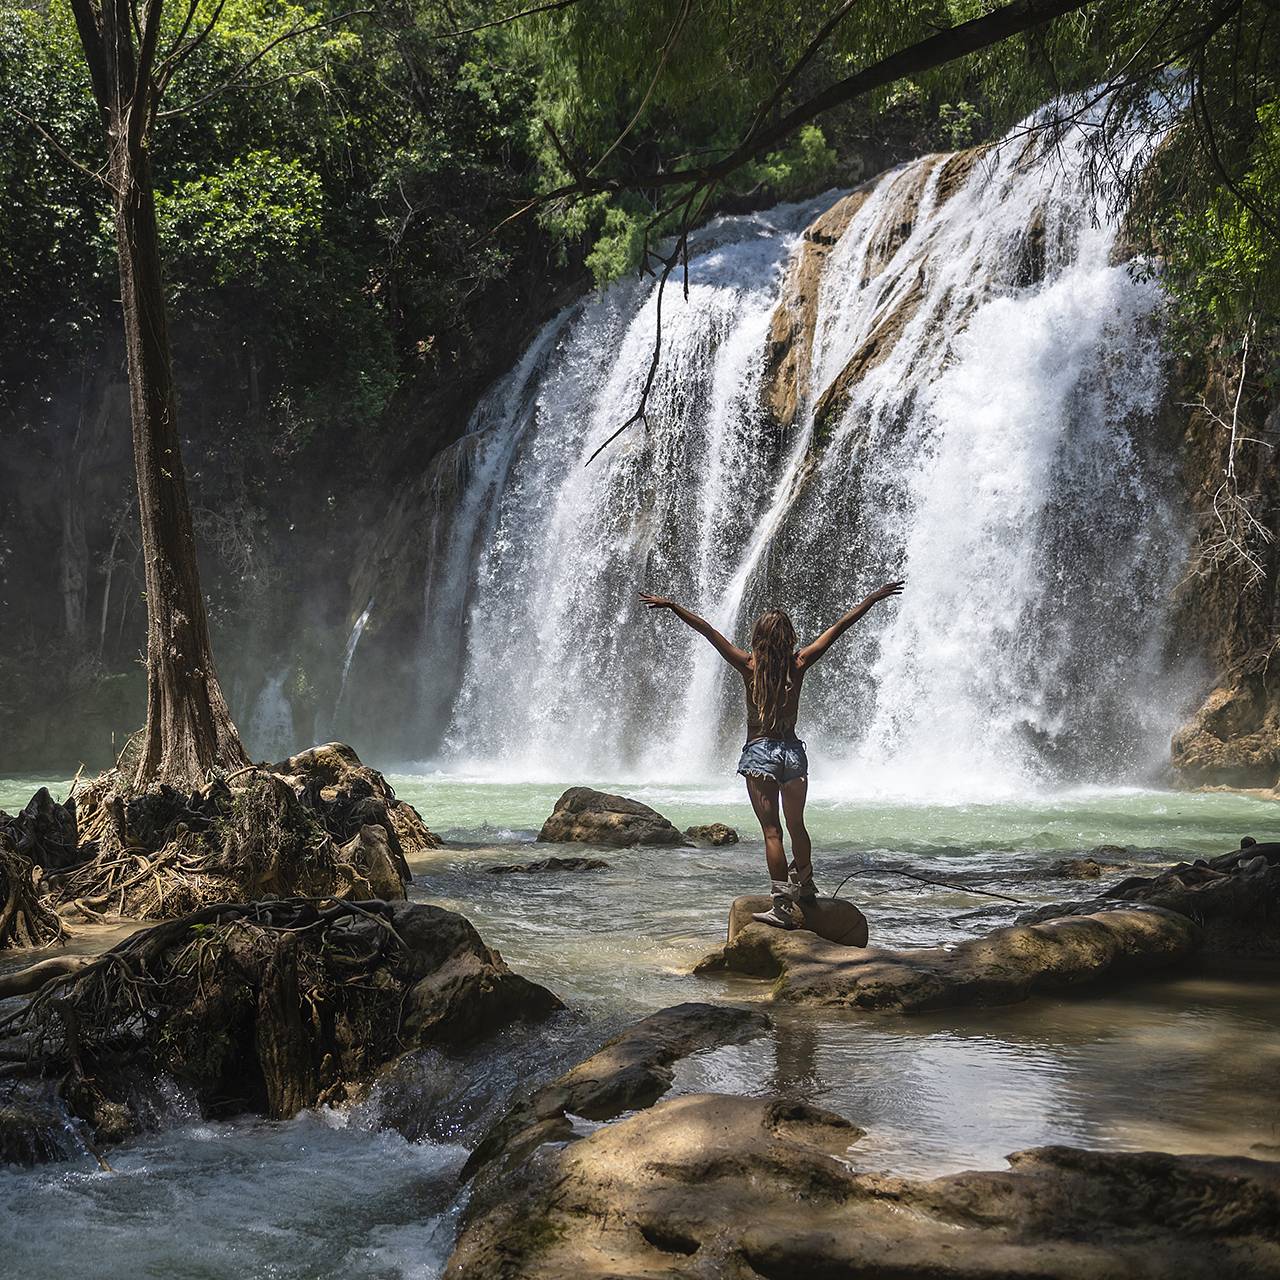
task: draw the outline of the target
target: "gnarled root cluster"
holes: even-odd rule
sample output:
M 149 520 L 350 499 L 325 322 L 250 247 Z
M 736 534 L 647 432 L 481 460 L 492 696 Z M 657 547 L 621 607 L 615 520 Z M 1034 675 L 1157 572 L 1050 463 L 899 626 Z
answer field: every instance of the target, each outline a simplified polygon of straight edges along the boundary
M 412 1047 L 462 1045 L 517 1019 L 541 1018 L 560 1006 L 553 994 L 510 971 L 462 916 L 423 904 L 294 899 L 211 906 L 134 935 L 74 974 L 46 983 L 21 1010 L 0 1022 L 11 1092 L 26 1098 L 55 1080 L 62 1100 L 99 1141 L 117 1141 L 139 1128 L 138 1081 L 166 1076 L 188 1090 L 207 1116 L 249 1111 L 283 1119 L 306 1107 L 343 1099 L 387 1062 Z
M 361 899 L 401 899 L 410 874 L 405 856 L 440 844 L 411 806 L 397 799 L 381 774 L 361 764 L 352 748 L 337 743 L 315 748 L 276 765 L 246 768 L 185 795 L 165 784 L 140 794 L 131 793 L 123 777 L 115 770 L 93 781 L 76 800 L 79 865 L 49 873 L 49 887 L 61 910 L 93 919 L 111 915 L 164 920 L 213 904 L 293 895 Z
M 64 927 L 58 915 L 42 902 L 38 894 L 35 868 L 31 860 L 19 852 L 7 835 L 0 833 L 0 949 L 8 947 L 43 947 L 61 940 Z

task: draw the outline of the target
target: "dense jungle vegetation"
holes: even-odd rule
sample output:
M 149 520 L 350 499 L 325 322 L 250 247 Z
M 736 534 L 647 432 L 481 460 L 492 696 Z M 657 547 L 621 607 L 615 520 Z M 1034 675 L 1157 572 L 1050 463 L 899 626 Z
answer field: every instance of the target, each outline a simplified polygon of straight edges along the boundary
M 530 5 L 377 0 L 365 7 L 270 0 L 208 0 L 167 14 L 170 41 L 201 33 L 154 122 L 152 154 L 184 439 L 215 632 L 345 574 L 352 529 L 370 516 L 371 499 L 413 473 L 462 428 L 477 390 L 509 363 L 536 326 L 577 291 L 662 263 L 653 251 L 687 222 L 851 184 L 902 156 L 975 144 L 1061 92 L 1110 84 L 1116 108 L 1099 138 L 1099 182 L 1135 118 L 1176 104 L 1172 126 L 1132 202 L 1134 235 L 1161 256 L 1177 319 L 1170 332 L 1185 351 L 1245 350 L 1249 394 L 1271 395 L 1280 309 L 1280 6 L 1269 0 L 1133 0 L 1059 6 L 1061 17 L 903 74 L 805 115 L 804 107 L 852 75 L 993 10 L 968 0 L 883 5 L 585 0 Z M 120 381 L 119 293 L 111 219 L 101 190 L 102 128 L 69 4 L 0 2 L 0 422 L 5 454 L 0 535 L 0 606 L 11 621 L 0 644 L 0 720 L 13 729 L 39 700 L 135 668 L 143 615 Z M 715 167 L 747 139 L 766 139 L 725 173 Z

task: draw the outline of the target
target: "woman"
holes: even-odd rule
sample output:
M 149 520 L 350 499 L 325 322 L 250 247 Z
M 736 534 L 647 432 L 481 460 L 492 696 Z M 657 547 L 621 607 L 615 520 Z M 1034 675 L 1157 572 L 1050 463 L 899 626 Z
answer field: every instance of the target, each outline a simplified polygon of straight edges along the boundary
M 750 653 L 736 646 L 703 619 L 664 597 L 642 593 L 641 599 L 649 609 L 667 609 L 712 643 L 722 657 L 742 675 L 746 692 L 747 737 L 737 770 L 744 776 L 752 806 L 762 828 L 771 887 L 772 907 L 752 918 L 775 927 L 794 929 L 804 922 L 796 904 L 816 900 L 811 861 L 811 843 L 804 821 L 808 767 L 804 743 L 796 735 L 799 698 L 805 673 L 841 635 L 879 601 L 901 593 L 903 581 L 882 585 L 797 653 L 797 635 L 786 612 L 772 609 L 759 616 L 754 626 Z M 779 816 L 779 801 L 791 840 L 792 863 L 789 875 Z

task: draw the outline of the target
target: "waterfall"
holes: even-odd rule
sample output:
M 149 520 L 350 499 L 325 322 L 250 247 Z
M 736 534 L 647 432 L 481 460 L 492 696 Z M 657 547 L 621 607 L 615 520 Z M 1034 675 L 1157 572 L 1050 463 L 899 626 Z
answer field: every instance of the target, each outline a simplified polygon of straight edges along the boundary
M 267 678 L 252 707 L 248 722 L 248 740 L 257 757 L 273 760 L 281 759 L 297 749 L 292 708 L 284 691 L 292 670 L 286 667 Z
M 1050 149 L 1020 127 L 998 146 L 905 163 L 851 194 L 711 223 L 694 242 L 687 300 L 673 283 L 664 297 L 662 351 L 644 420 L 585 468 L 584 459 L 635 408 L 652 358 L 657 296 L 652 282 L 623 283 L 558 317 L 489 400 L 461 445 L 474 460 L 459 533 L 427 583 L 433 607 L 466 642 L 446 743 L 450 758 L 524 776 L 694 778 L 731 768 L 741 733 L 741 682 L 705 643 L 669 616 L 645 614 L 636 593 L 647 589 L 679 599 L 746 643 L 752 617 L 767 604 L 789 609 L 803 638 L 815 634 L 885 578 L 906 577 L 907 594 L 871 614 L 811 674 L 801 714 L 817 776 L 842 791 L 996 793 L 1042 784 L 1142 778 L 1164 754 L 1180 700 L 1165 654 L 1167 602 L 1186 550 L 1170 448 L 1157 426 L 1163 396 L 1159 285 L 1118 261 L 1118 228 L 1084 179 L 1084 135 L 1074 132 Z M 438 667 L 439 637 L 423 661 Z
M 355 653 L 369 620 L 375 600 L 371 597 L 353 625 L 348 637 L 344 650 L 337 694 L 335 698 L 331 721 L 336 723 L 337 716 L 343 700 L 352 663 Z

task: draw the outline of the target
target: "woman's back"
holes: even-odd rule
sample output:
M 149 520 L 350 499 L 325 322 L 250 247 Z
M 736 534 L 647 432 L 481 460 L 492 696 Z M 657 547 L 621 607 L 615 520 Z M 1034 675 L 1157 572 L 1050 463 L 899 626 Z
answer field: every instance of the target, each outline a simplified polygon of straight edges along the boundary
M 772 715 L 759 705 L 755 693 L 755 657 L 742 672 L 746 700 L 747 722 L 747 743 L 767 738 L 795 741 L 799 702 L 804 673 L 804 669 L 792 654 L 781 696 Z

